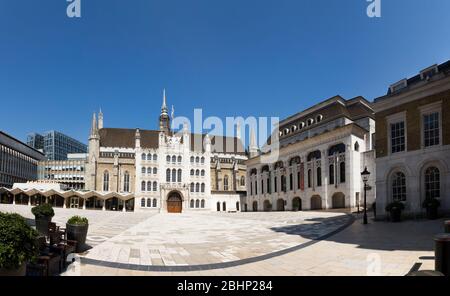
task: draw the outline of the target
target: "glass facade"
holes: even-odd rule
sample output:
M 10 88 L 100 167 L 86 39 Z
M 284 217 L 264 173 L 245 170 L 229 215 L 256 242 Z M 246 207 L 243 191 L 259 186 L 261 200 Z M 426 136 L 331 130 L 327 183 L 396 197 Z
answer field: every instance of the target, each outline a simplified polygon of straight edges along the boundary
M 87 153 L 87 145 L 84 144 L 62 133 L 55 131 L 50 131 L 42 135 L 35 133 L 28 135 L 27 140 L 27 144 L 32 147 L 36 149 L 42 149 L 45 155 L 48 160 L 67 160 L 67 154 L 72 153 Z

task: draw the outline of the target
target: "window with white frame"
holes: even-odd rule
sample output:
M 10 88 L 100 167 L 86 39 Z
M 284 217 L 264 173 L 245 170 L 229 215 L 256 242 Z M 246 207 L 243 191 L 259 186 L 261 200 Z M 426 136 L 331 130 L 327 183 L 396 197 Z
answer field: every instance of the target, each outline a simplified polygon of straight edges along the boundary
M 400 172 L 396 172 L 392 177 L 392 200 L 395 201 L 406 201 L 406 179 L 404 173 Z
M 392 123 L 390 124 L 390 128 L 391 148 L 391 153 L 395 153 L 405 151 L 405 122 L 403 121 L 398 121 L 400 122 Z
M 438 112 L 432 112 L 434 113 L 424 114 L 423 117 L 423 142 L 425 147 L 433 146 L 436 145 L 440 145 L 439 114 Z
M 438 168 L 434 167 L 429 167 L 425 172 L 425 194 L 427 199 L 440 198 L 440 173 Z

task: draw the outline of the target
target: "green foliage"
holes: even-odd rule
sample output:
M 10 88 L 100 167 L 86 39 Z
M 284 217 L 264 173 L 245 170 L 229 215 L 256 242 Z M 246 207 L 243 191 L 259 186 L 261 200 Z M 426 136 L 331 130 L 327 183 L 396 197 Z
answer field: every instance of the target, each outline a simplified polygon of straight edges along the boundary
M 88 225 L 88 219 L 84 217 L 78 216 L 72 216 L 67 222 L 67 224 L 74 225 Z
M 424 208 L 438 208 L 440 205 L 440 201 L 438 199 L 434 198 L 428 198 L 423 201 L 422 206 Z
M 54 215 L 54 211 L 51 205 L 46 203 L 33 207 L 31 211 L 36 218 L 53 217 Z
M 393 201 L 386 206 L 385 210 L 389 212 L 393 211 L 394 210 L 404 210 L 405 207 L 403 203 L 399 201 Z
M 24 263 L 29 262 L 34 260 L 38 254 L 39 250 L 37 239 L 39 233 L 28 225 L 23 217 L 17 214 L 1 213 L 0 211 L 0 268 L 11 269 L 17 269 Z

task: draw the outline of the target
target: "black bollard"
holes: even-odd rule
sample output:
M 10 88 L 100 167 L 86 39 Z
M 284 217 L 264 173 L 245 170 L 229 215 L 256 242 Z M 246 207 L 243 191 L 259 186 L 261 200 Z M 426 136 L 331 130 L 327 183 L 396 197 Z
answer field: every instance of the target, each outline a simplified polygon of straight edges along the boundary
M 446 233 L 442 233 L 435 236 L 434 241 L 435 239 L 435 270 L 441 272 L 446 276 L 450 276 L 450 234 Z
M 450 233 L 450 220 L 446 220 L 448 221 L 444 221 L 444 225 L 445 233 Z

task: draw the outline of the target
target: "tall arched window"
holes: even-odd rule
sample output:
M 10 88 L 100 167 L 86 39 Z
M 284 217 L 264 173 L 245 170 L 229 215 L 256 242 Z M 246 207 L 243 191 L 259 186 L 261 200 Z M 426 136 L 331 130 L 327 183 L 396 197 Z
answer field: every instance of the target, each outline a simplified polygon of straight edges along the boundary
M 141 191 L 145 191 L 146 190 L 146 186 L 145 181 L 142 181 L 141 184 Z
M 153 154 L 153 161 L 157 161 L 157 154 Z
M 261 179 L 261 194 L 264 194 L 264 179 Z
M 340 181 L 341 183 L 345 183 L 346 179 L 346 173 L 345 166 L 345 162 L 342 162 L 339 164 L 340 168 Z
M 282 192 L 286 192 L 286 176 L 282 175 L 281 178 L 281 186 Z
M 182 170 L 180 169 L 178 169 L 177 174 L 177 182 L 181 183 L 182 181 Z
M 197 168 L 196 172 L 196 176 L 199 176 L 200 172 Z
M 198 192 L 200 191 L 200 184 L 198 183 L 196 183 L 195 187 L 195 191 Z
M 201 201 L 201 208 L 205 208 L 205 201 L 203 198 Z
M 124 188 L 123 186 L 124 192 L 129 192 L 130 190 L 130 176 L 128 171 L 127 170 L 124 174 Z
M 205 176 L 205 170 L 202 169 L 201 172 L 201 176 Z
M 151 207 L 151 200 L 149 197 L 147 200 L 147 207 Z
M 157 169 L 155 166 L 153 169 L 153 174 L 157 174 Z
M 201 186 L 201 192 L 204 193 L 205 191 L 205 183 L 202 183 Z
M 223 202 L 222 205 L 222 210 L 225 211 L 226 211 L 226 202 Z
M 274 192 L 277 192 L 278 188 L 277 179 L 276 175 L 274 178 Z
M 311 188 L 312 186 L 312 178 L 311 180 L 312 176 L 312 172 L 311 169 L 308 169 L 307 173 L 308 181 L 308 188 Z
M 195 174 L 195 173 L 194 169 L 191 169 L 190 174 L 192 176 L 196 175 Z
M 182 157 L 180 156 L 178 156 L 177 162 L 180 163 L 182 162 Z
M 205 158 L 203 157 L 201 157 L 201 164 L 204 164 L 205 162 Z
M 142 167 L 141 172 L 143 174 L 147 173 L 146 172 L 146 168 L 144 167 Z
M 434 167 L 430 167 L 426 169 L 425 174 L 425 197 L 428 199 L 436 198 L 440 198 L 440 173 L 438 168 Z
M 152 205 L 153 207 L 157 207 L 157 199 L 155 198 L 154 197 Z
M 148 153 L 147 156 L 147 160 L 150 161 L 152 160 L 152 156 L 151 153 Z
M 153 183 L 153 191 L 155 191 L 156 193 L 157 189 L 157 183 L 155 180 Z
M 177 170 L 176 169 L 172 169 L 172 182 L 176 182 L 177 178 Z
M 254 182 L 250 181 L 250 194 L 252 197 L 253 193 L 253 183 Z
M 150 168 L 149 166 L 147 169 L 147 174 L 151 174 L 152 170 L 151 166 Z
M 194 208 L 194 201 L 195 200 L 191 199 L 190 204 L 190 208 Z
M 190 185 L 190 192 L 194 192 L 195 186 L 196 185 L 192 182 Z
M 171 170 L 168 168 L 166 171 L 166 182 L 170 182 Z
M 245 186 L 245 177 L 243 176 L 241 176 L 240 183 L 241 186 Z
M 292 191 L 294 187 L 294 182 L 293 175 L 291 172 L 289 176 L 290 186 L 290 191 Z
M 217 202 L 217 211 L 220 212 L 220 202 Z
M 142 153 L 141 158 L 141 160 L 145 161 L 146 159 L 146 154 L 144 153 Z
M 103 177 L 103 191 L 109 191 L 109 172 L 107 171 L 105 171 Z
M 194 158 L 195 160 L 194 156 L 191 156 L 190 158 L 190 162 L 193 163 L 194 163 Z
M 334 184 L 334 166 L 335 165 L 331 164 L 329 166 L 329 184 Z
M 195 160 L 196 163 L 199 163 L 200 158 L 197 156 Z
M 322 167 L 318 167 L 317 170 L 317 185 L 319 188 L 322 184 L 321 168 Z
M 200 207 L 200 201 L 197 199 L 195 203 L 195 207 L 198 208 Z
M 397 172 L 393 175 L 392 180 L 392 200 L 397 201 L 406 201 L 406 180 L 405 175 L 401 172 Z
M 228 187 L 229 182 L 228 184 L 228 177 L 229 176 L 225 175 L 223 181 L 223 188 L 226 192 L 229 188 Z
M 145 198 L 142 198 L 141 201 L 141 207 L 145 207 Z
M 176 157 L 174 154 L 172 157 L 172 163 L 176 163 Z
M 147 191 L 151 191 L 152 189 L 152 185 L 151 181 L 148 181 L 147 184 Z
M 168 154 L 166 157 L 166 162 L 169 163 L 170 163 L 171 158 Z

